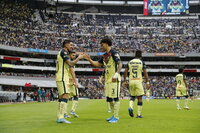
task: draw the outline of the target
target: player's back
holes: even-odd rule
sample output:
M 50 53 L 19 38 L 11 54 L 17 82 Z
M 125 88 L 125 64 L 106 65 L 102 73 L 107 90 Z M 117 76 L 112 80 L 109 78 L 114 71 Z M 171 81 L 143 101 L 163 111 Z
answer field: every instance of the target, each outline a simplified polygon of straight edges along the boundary
M 178 88 L 185 87 L 184 76 L 184 75 L 180 73 L 181 74 L 177 74 L 176 77 L 176 83 Z
M 144 63 L 143 64 L 142 60 L 136 58 L 132 60 L 128 63 L 128 65 L 130 74 L 129 75 L 129 80 L 141 80 L 142 82 L 142 75 Z

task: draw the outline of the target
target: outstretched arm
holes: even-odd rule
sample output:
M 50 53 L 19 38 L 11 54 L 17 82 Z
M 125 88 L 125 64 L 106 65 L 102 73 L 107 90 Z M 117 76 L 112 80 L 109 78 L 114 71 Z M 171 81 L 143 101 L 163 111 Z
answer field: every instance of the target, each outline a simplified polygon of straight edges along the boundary
M 74 66 L 79 60 L 83 58 L 85 54 L 80 54 L 76 59 L 72 61 L 68 59 L 67 61 L 66 59 L 67 64 L 71 65 L 69 66 Z
M 93 61 L 90 56 L 91 55 L 85 55 L 84 58 L 90 62 L 92 66 L 96 67 L 100 67 L 104 65 L 102 64 L 97 61 Z

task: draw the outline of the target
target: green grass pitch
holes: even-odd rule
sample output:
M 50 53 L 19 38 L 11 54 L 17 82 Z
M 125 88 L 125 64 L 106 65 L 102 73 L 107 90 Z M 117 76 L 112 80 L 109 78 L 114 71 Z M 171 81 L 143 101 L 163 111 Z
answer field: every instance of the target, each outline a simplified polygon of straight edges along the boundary
M 106 122 L 105 119 L 111 116 L 111 113 L 108 114 L 105 100 L 80 100 L 78 108 L 76 113 L 81 117 L 77 118 L 69 118 L 67 119 L 73 123 L 71 124 L 58 124 L 55 122 L 56 118 L 57 106 L 57 102 L 35 103 L 20 104 L 4 105 L 0 105 L 0 133 L 107 133 L 171 133 L 200 133 L 200 100 L 196 100 L 193 102 L 189 102 L 190 110 L 176 110 L 175 100 L 151 100 L 148 104 L 144 99 L 143 109 L 142 113 L 144 117 L 143 119 L 131 118 L 128 114 L 128 100 L 121 100 L 120 119 L 119 123 L 111 124 Z M 71 101 L 68 106 L 71 107 Z M 181 101 L 182 106 L 184 101 Z M 136 107 L 134 111 L 136 113 Z

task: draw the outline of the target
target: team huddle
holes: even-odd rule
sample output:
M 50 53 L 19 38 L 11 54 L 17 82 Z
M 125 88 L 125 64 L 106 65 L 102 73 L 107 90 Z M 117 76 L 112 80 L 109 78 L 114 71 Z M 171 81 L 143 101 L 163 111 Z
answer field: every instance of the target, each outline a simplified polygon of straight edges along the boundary
M 70 113 L 72 116 L 77 117 L 79 116 L 75 113 L 78 102 L 78 84 L 76 80 L 76 76 L 74 71 L 74 67 L 77 62 L 81 59 L 85 59 L 89 61 L 93 67 L 104 67 L 105 69 L 104 74 L 105 82 L 104 84 L 106 100 L 110 109 L 112 113 L 112 117 L 105 119 L 110 123 L 115 123 L 119 121 L 119 116 L 120 102 L 119 98 L 120 94 L 121 79 L 120 72 L 122 68 L 122 65 L 119 53 L 112 48 L 112 41 L 107 38 L 101 40 L 100 45 L 103 51 L 105 52 L 99 60 L 95 61 L 91 59 L 90 55 L 84 53 L 77 55 L 75 51 L 73 51 L 73 45 L 72 41 L 68 40 L 64 40 L 62 47 L 57 56 L 56 73 L 56 82 L 58 90 L 59 96 L 58 112 L 57 119 L 57 123 L 72 123 L 64 118 L 70 117 L 67 111 L 66 113 L 68 100 L 71 98 L 73 99 L 72 106 Z M 146 89 L 149 93 L 150 87 L 150 83 L 148 78 L 148 74 L 146 70 L 146 66 L 142 59 L 142 51 L 137 50 L 133 59 L 129 61 L 125 69 L 124 75 L 123 86 L 129 88 L 130 96 L 129 106 L 128 110 L 130 117 L 134 117 L 134 111 L 133 107 L 135 99 L 138 98 L 137 105 L 137 114 L 136 118 L 143 118 L 142 113 L 142 104 L 143 106 L 142 97 L 144 95 L 143 80 L 144 80 L 146 84 Z M 177 88 L 176 86 L 177 105 L 177 109 L 181 109 L 179 102 L 180 97 L 186 97 L 185 107 L 183 108 L 189 109 L 187 105 L 188 101 L 187 92 L 187 85 L 184 79 L 183 72 L 183 68 L 181 72 L 176 76 Z M 144 78 L 142 75 L 143 72 Z

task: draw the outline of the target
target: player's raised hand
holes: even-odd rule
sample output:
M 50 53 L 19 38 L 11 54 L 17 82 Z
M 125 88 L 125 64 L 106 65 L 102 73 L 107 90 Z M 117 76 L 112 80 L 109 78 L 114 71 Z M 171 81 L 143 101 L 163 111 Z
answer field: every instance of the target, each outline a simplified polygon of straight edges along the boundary
M 84 59 L 88 60 L 92 59 L 91 58 L 89 54 L 85 54 L 84 57 Z
M 83 59 L 85 55 L 85 53 L 79 53 L 78 59 Z

